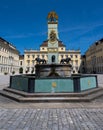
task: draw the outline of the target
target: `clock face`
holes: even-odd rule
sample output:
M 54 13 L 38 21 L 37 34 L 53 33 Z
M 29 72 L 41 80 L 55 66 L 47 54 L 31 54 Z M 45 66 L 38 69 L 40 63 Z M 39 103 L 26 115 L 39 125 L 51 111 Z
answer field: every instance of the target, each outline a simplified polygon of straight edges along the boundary
M 51 31 L 50 36 L 50 42 L 53 42 L 51 43 L 55 42 L 57 38 L 56 39 L 56 35 L 55 31 Z

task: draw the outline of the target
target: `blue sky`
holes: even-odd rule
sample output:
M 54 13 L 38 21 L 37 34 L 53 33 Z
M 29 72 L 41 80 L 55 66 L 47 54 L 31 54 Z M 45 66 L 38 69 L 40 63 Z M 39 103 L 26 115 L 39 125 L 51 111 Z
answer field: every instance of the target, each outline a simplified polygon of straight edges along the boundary
M 24 51 L 24 49 L 39 49 L 39 47 L 42 43 L 43 41 L 47 39 L 47 16 L 50 11 L 56 11 L 59 17 L 59 25 L 58 23 L 59 36 L 60 40 L 62 40 L 66 46 L 67 49 L 80 49 L 82 54 L 86 53 L 85 52 L 91 44 L 100 39 L 103 38 L 103 0 L 0 0 L 0 37 L 1 37 L 14 44 L 21 53 L 22 55 Z

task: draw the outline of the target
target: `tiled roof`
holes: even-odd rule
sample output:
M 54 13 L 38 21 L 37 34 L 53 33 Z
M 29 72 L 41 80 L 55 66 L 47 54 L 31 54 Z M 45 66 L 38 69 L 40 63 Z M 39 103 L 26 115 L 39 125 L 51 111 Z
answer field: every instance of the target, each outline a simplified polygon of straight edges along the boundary
M 1 37 L 0 36 L 0 41 L 5 42 L 8 44 L 10 44 L 10 43 Z
M 58 41 L 59 47 L 65 47 L 65 46 L 62 41 Z
M 44 41 L 40 46 L 41 47 L 47 47 L 48 45 L 48 40 Z M 65 46 L 62 41 L 60 41 L 58 40 L 59 47 L 65 47 Z
M 1 37 L 0 38 L 0 42 L 7 44 L 9 47 L 15 50 L 19 53 L 20 53 L 19 50 L 17 50 L 15 46 L 11 43 L 7 41 Z
M 47 47 L 48 45 L 48 40 L 44 41 L 40 46 L 41 47 Z
M 1 37 L 0 36 L 0 41 L 7 43 L 9 45 L 10 45 L 16 49 L 16 47 L 11 43 L 7 41 Z

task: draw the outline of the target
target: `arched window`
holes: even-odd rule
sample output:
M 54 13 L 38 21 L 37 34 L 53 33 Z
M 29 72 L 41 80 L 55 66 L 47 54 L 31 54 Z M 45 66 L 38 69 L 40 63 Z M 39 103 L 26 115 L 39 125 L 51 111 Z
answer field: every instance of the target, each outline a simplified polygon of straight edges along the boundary
M 52 63 L 56 62 L 55 61 L 55 56 L 54 54 L 51 58 Z

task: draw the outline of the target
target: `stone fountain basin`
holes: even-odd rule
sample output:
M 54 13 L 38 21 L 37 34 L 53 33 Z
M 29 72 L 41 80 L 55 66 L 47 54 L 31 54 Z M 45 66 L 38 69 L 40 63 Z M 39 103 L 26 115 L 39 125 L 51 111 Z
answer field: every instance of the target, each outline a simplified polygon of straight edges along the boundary
M 57 75 L 58 74 L 60 77 L 66 77 L 71 76 L 71 65 L 67 64 L 38 64 L 35 66 L 36 70 L 36 77 L 47 77 L 51 74 L 49 73 L 52 73 L 53 69 Z

